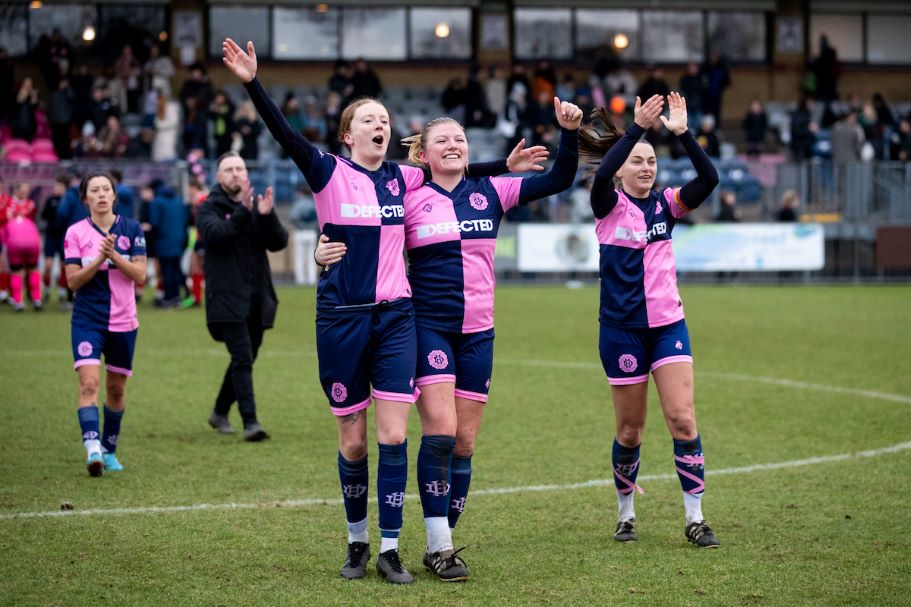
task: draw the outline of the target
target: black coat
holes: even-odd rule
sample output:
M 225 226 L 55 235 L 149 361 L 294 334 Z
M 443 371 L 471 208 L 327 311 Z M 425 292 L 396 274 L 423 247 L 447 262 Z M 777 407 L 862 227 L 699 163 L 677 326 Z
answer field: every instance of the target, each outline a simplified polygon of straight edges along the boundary
M 287 247 L 288 233 L 278 219 L 274 211 L 268 215 L 260 215 L 255 209 L 251 211 L 228 196 L 220 186 L 216 186 L 197 210 L 197 225 L 200 236 L 205 244 L 204 267 L 206 286 L 206 315 L 210 331 L 217 340 L 220 333 L 216 326 L 225 323 L 245 322 L 251 311 L 251 303 L 257 300 L 263 328 L 271 328 L 274 324 L 278 301 L 273 285 L 266 251 L 278 251 Z

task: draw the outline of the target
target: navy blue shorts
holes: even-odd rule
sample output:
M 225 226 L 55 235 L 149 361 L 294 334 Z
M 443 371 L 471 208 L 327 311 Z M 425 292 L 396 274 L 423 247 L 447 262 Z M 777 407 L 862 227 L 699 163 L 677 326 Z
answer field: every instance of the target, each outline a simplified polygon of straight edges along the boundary
M 87 365 L 101 366 L 101 357 L 103 353 L 106 370 L 128 376 L 132 376 L 132 365 L 138 328 L 127 332 L 114 332 L 106 330 L 92 329 L 71 325 L 72 348 L 74 361 L 74 369 Z
M 494 333 L 494 329 L 473 333 L 448 332 L 417 326 L 418 351 L 417 362 L 416 383 L 418 387 L 436 383 L 451 382 L 455 383 L 455 395 L 459 397 L 487 403 L 492 372 Z
M 319 311 L 316 320 L 316 333 L 320 380 L 334 415 L 344 416 L 369 407 L 371 396 L 377 399 L 414 403 L 416 399 L 414 376 L 416 341 L 413 306 L 409 298 L 367 306 L 340 310 Z
M 46 236 L 43 246 L 43 254 L 45 258 L 52 258 L 57 256 L 61 256 L 61 261 L 63 261 L 63 243 L 62 239 L 48 238 Z
M 599 346 L 602 364 L 611 385 L 623 385 L 640 383 L 648 381 L 648 373 L 666 364 L 678 362 L 692 362 L 690 342 L 685 320 L 681 319 L 675 323 L 661 327 L 636 329 L 623 329 L 601 324 Z

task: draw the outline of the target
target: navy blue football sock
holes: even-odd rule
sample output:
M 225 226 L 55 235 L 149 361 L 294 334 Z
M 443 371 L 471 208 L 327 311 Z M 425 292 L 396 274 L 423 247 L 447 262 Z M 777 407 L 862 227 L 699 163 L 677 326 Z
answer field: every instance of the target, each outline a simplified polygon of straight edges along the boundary
M 377 476 L 377 488 L 379 507 L 379 525 L 382 537 L 387 538 L 397 538 L 402 527 L 403 511 L 408 469 L 407 460 L 407 440 L 400 445 L 379 444 L 379 460 Z
M 424 517 L 445 517 L 448 513 L 450 482 L 450 468 L 452 460 L 452 454 L 455 444 L 455 437 L 442 435 L 422 436 L 417 463 L 417 473 L 419 490 Z
M 448 514 L 450 528 L 455 528 L 456 524 L 466 505 L 472 470 L 472 456 L 464 456 L 453 455 L 451 467 L 451 481 L 450 498 Z

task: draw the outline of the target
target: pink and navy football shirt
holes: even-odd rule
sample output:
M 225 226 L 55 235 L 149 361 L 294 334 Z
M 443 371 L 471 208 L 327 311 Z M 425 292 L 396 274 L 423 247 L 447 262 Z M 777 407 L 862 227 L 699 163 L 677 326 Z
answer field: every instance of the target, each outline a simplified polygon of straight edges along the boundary
M 522 178 L 496 177 L 465 179 L 450 193 L 432 182 L 405 196 L 405 244 L 408 251 L 409 267 L 417 324 L 448 331 L 467 333 L 483 331 L 493 327 L 494 311 L 494 256 L 498 229 L 505 212 L 518 204 Z
M 80 327 L 118 332 L 129 332 L 138 327 L 135 299 L 135 283 L 120 271 L 110 260 L 106 260 L 92 279 L 77 291 L 73 310 L 72 323 Z M 67 229 L 64 241 L 65 264 L 88 265 L 98 256 L 106 234 L 92 222 L 89 217 L 74 224 Z M 127 260 L 146 256 L 145 239 L 139 223 L 117 215 L 110 232 L 116 236 L 115 251 Z

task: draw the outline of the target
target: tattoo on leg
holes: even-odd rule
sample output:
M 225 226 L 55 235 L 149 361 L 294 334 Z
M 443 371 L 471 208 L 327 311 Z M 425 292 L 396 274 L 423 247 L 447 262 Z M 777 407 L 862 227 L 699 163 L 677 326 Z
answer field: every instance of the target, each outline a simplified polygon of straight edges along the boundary
M 366 410 L 361 410 L 342 417 L 343 421 L 349 424 L 354 424 L 361 418 L 366 416 Z

